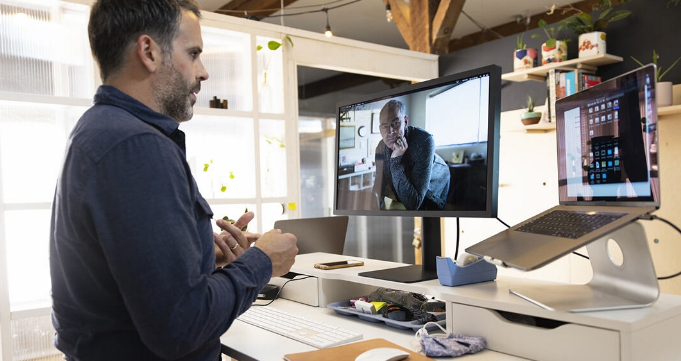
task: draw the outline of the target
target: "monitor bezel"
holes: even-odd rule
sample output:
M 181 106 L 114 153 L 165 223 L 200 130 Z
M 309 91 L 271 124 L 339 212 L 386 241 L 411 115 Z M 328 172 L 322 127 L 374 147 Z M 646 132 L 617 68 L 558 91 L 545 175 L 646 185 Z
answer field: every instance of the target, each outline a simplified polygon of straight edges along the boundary
M 334 199 L 333 212 L 337 215 L 368 216 L 401 216 L 424 217 L 461 217 L 492 218 L 497 217 L 498 195 L 499 142 L 501 103 L 501 67 L 494 65 L 482 67 L 440 77 L 426 81 L 380 92 L 359 96 L 343 101 L 338 102 L 336 108 L 336 130 L 341 128 L 340 109 L 352 105 L 378 101 L 441 86 L 478 75 L 489 74 L 488 132 L 487 145 L 487 168 L 486 175 L 487 197 L 484 210 L 372 210 L 338 209 L 338 200 L 339 136 L 340 132 L 336 131 L 334 149 L 335 153 L 334 174 Z

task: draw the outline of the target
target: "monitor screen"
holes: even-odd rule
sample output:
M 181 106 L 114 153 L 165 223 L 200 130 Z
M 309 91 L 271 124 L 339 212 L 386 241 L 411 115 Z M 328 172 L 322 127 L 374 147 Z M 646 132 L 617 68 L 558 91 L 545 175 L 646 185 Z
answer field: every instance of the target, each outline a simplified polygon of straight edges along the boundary
M 334 214 L 343 215 L 387 215 L 424 217 L 424 233 L 428 223 L 437 228 L 437 241 L 424 239 L 424 249 L 434 242 L 439 252 L 439 217 L 496 217 L 497 207 L 500 98 L 501 71 L 498 66 L 492 65 L 362 97 L 351 101 L 339 103 L 337 107 L 336 170 Z M 429 263 L 435 264 L 435 256 L 424 251 L 424 266 Z M 426 221 L 428 217 L 438 221 Z
M 657 152 L 657 108 L 655 102 L 655 68 L 652 64 L 609 80 L 595 87 L 557 101 L 557 124 L 562 126 L 557 129 L 558 147 L 559 195 L 561 204 L 572 204 L 579 201 L 582 206 L 589 203 L 607 205 L 648 205 L 659 206 L 660 200 Z

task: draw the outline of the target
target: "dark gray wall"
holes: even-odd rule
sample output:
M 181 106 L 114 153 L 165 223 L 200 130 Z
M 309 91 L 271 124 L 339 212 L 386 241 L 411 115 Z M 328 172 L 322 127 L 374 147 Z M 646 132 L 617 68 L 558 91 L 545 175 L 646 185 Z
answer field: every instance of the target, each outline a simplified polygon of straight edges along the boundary
M 606 80 L 639 67 L 630 57 L 633 56 L 645 64 L 652 63 L 652 53 L 654 49 L 660 56 L 659 64 L 664 72 L 672 62 L 681 56 L 681 5 L 666 7 L 667 0 L 638 0 L 616 6 L 615 10 L 631 10 L 632 14 L 627 18 L 610 24 L 606 30 L 607 36 L 607 53 L 623 57 L 623 62 L 600 67 L 597 74 Z M 442 56 L 439 60 L 439 76 L 447 75 L 491 64 L 502 66 L 502 73 L 513 72 L 513 54 L 516 44 L 516 35 L 504 38 Z M 521 82 L 523 83 L 502 82 L 502 111 L 519 109 L 525 106 L 528 93 L 539 104 L 543 104 L 546 97 L 546 87 L 544 83 L 533 81 Z M 557 38 L 569 38 L 573 40 L 568 43 L 568 60 L 578 57 L 577 42 L 578 36 L 563 30 Z M 532 34 L 544 34 L 542 29 L 535 29 L 525 33 L 524 39 L 528 47 L 540 49 L 541 45 L 545 39 L 531 39 Z M 681 61 L 662 79 L 677 84 L 681 83 Z M 559 23 L 548 25 L 557 29 Z

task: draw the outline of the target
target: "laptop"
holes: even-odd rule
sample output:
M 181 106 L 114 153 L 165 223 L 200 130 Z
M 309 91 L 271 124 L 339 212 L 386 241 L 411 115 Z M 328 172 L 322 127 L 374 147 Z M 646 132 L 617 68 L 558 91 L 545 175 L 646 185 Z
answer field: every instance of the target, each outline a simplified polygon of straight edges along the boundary
M 299 254 L 322 252 L 342 255 L 343 253 L 348 223 L 349 216 L 336 216 L 332 217 L 306 218 L 298 219 L 280 220 L 275 222 L 274 229 L 280 229 L 285 233 L 293 233 L 297 238 L 297 245 L 299 250 Z
M 466 249 L 466 252 L 485 257 L 500 265 L 512 267 L 527 271 L 539 268 L 660 208 L 660 192 L 658 156 L 657 107 L 655 98 L 656 68 L 651 64 L 556 101 L 556 122 L 559 204 L 496 235 Z M 582 217 L 592 224 L 582 228 Z M 566 225 L 568 230 L 559 230 Z

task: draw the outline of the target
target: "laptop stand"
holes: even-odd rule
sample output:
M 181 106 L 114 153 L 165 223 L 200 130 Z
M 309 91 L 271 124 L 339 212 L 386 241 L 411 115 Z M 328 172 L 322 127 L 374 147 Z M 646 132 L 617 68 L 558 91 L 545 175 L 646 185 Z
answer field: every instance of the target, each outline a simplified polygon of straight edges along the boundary
M 644 229 L 637 221 L 626 226 L 590 243 L 586 246 L 593 271 L 593 277 L 589 283 L 582 285 L 562 285 L 525 287 L 508 290 L 513 294 L 548 310 L 576 312 L 582 312 L 636 308 L 649 306 L 657 300 L 660 293 L 658 283 Z M 623 257 L 619 266 L 608 250 L 608 242 L 611 238 L 620 246 Z

